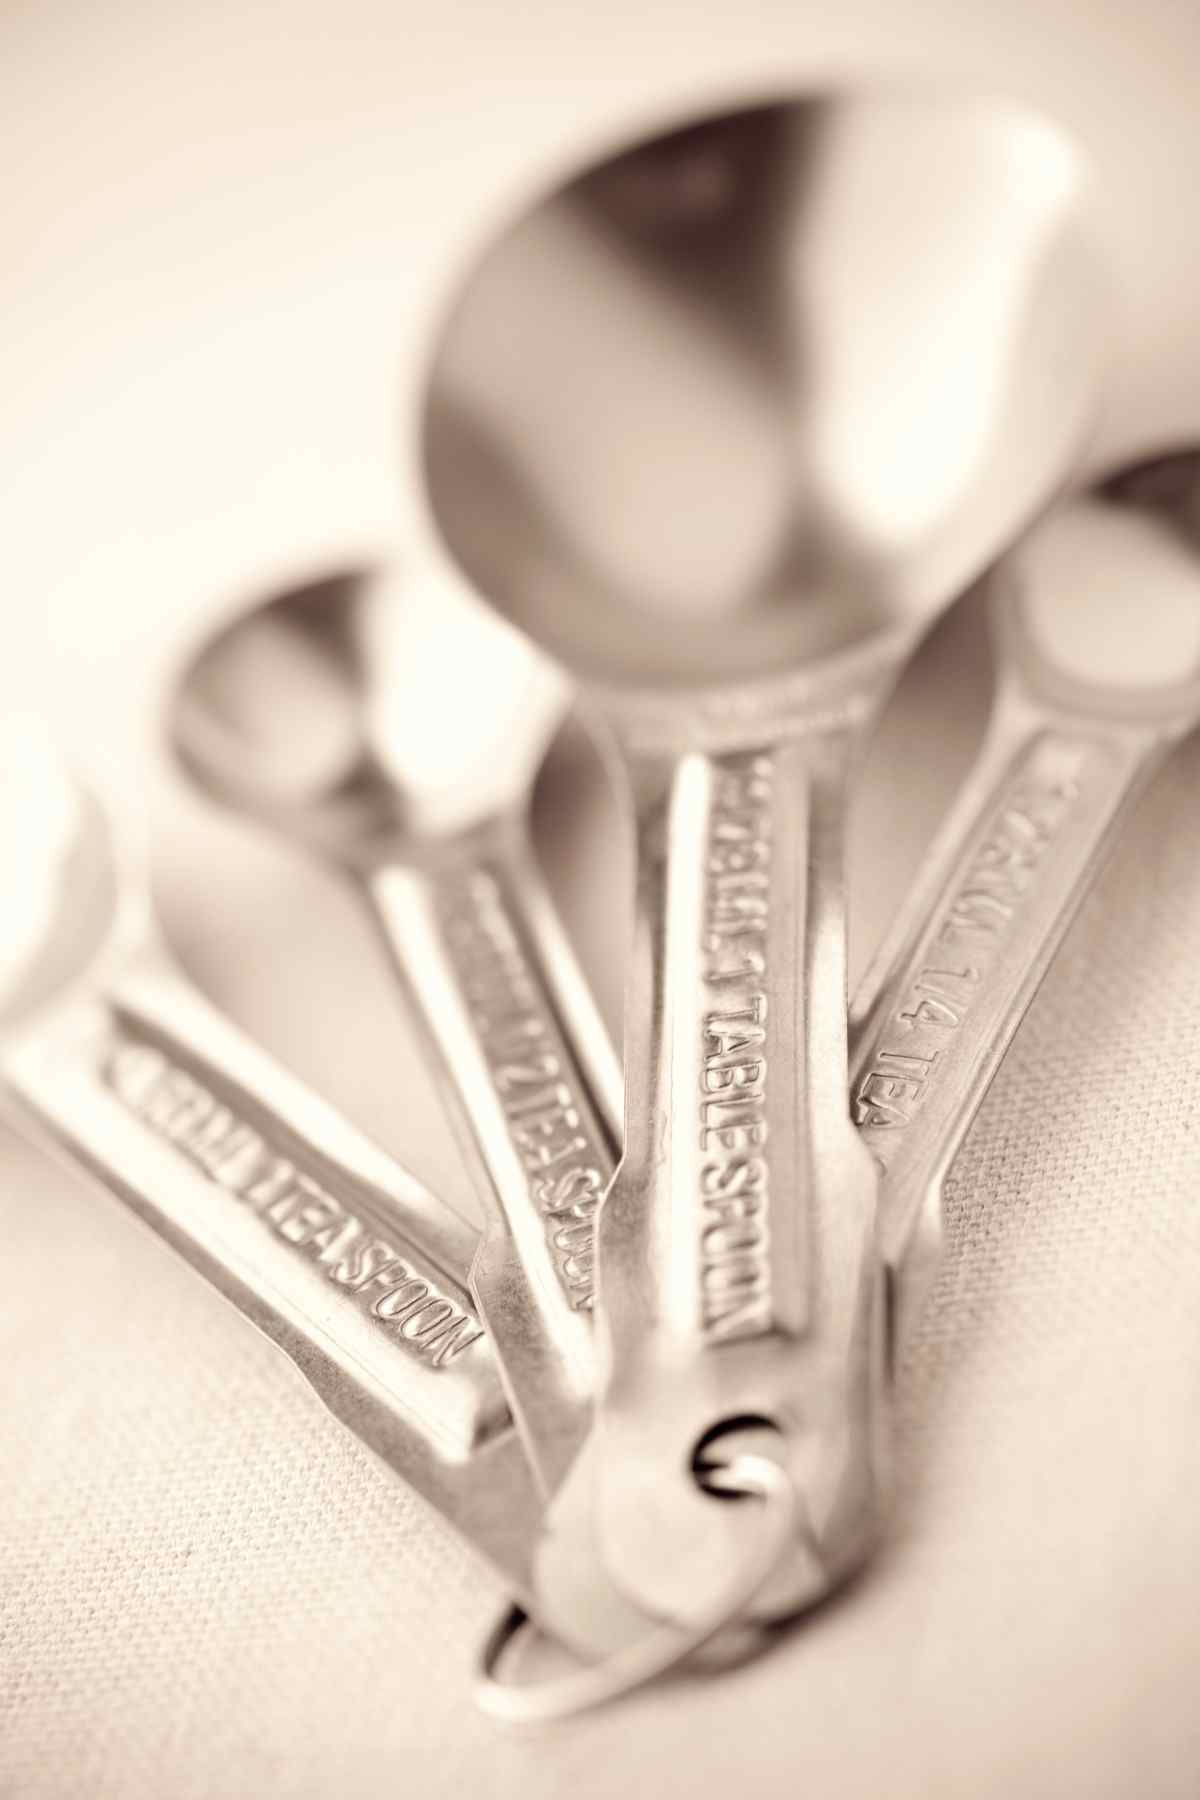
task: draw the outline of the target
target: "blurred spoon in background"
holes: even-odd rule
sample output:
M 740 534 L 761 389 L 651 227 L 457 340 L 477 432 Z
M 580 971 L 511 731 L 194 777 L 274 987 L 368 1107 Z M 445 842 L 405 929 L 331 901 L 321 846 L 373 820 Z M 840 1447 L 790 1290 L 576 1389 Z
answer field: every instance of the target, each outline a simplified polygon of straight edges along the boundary
M 881 1242 L 889 1266 L 898 1272 L 898 1340 L 910 1333 L 935 1274 L 942 1241 L 942 1183 L 1062 938 L 1113 847 L 1122 818 L 1174 745 L 1200 722 L 1200 453 L 1185 450 L 1129 467 L 1040 523 L 988 578 L 997 682 L 986 741 L 923 863 L 918 878 L 855 997 L 851 1021 L 853 1115 L 881 1170 Z
M 544 1495 L 554 1491 L 587 1430 L 594 1385 L 591 1324 L 595 1212 L 616 1160 L 621 1081 L 616 1059 L 557 919 L 527 841 L 529 789 L 566 702 L 566 686 L 554 665 L 476 604 L 459 583 L 429 570 L 411 578 L 383 569 L 340 575 L 279 595 L 234 617 L 196 652 L 178 687 L 169 727 L 180 760 L 209 795 L 342 871 L 361 890 L 385 940 L 473 1175 L 486 1220 L 472 1278 L 482 1316 L 500 1351 L 510 1402 Z
M 528 1584 L 539 1501 L 501 1383 L 496 1347 L 482 1327 L 467 1282 L 478 1233 L 226 1019 L 182 974 L 158 933 L 141 859 L 37 733 L 23 728 L 6 734 L 0 747 L 0 817 L 12 862 L 0 899 L 0 941 L 6 949 L 0 992 L 0 1099 L 18 1127 L 100 1184 L 208 1280 L 287 1357 L 333 1414 L 404 1478 L 521 1592 Z

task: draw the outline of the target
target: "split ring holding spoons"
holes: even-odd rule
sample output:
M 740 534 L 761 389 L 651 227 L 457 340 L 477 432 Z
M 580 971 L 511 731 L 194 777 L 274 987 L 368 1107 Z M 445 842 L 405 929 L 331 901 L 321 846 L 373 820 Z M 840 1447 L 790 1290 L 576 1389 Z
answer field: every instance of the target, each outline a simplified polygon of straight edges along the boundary
M 503 1722 L 518 1725 L 542 1724 L 590 1711 L 631 1693 L 686 1662 L 740 1616 L 796 1536 L 802 1511 L 793 1481 L 778 1461 L 757 1451 L 742 1451 L 721 1467 L 709 1490 L 740 1499 L 754 1496 L 763 1502 L 752 1551 L 706 1610 L 682 1628 L 669 1624 L 649 1626 L 645 1636 L 626 1644 L 601 1661 L 550 1679 L 529 1683 L 507 1682 L 500 1673 L 507 1652 L 532 1628 L 527 1613 L 517 1604 L 507 1609 L 481 1648 L 474 1691 L 480 1709 Z

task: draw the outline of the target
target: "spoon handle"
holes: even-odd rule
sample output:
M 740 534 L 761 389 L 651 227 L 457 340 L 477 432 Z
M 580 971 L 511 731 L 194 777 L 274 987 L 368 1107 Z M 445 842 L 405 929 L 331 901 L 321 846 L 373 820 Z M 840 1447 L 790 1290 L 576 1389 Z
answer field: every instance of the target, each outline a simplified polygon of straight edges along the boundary
M 875 1173 L 848 1119 L 842 839 L 845 782 L 856 735 L 851 726 L 803 725 L 787 738 L 732 751 L 654 751 L 626 743 L 638 829 L 634 940 L 626 992 L 626 1149 L 598 1223 L 598 1352 L 607 1377 L 599 1398 L 595 1457 L 599 1541 L 615 1580 L 649 1614 L 686 1622 L 737 1557 L 747 1515 L 703 1492 L 692 1471 L 702 1445 L 732 1425 L 772 1426 L 808 1521 L 795 1555 L 760 1596 L 759 1616 L 773 1616 L 825 1591 L 863 1556 L 877 1529 L 881 1271 L 875 1253 Z
M 486 1222 L 471 1277 L 480 1310 L 499 1349 L 511 1406 L 545 1497 L 555 1492 L 589 1427 L 595 1383 L 591 1321 L 594 1289 L 594 1219 L 616 1161 L 615 1095 L 621 1090 L 615 1059 L 578 975 L 529 850 L 523 819 L 506 815 L 483 829 L 445 842 L 427 862 L 385 862 L 367 876 L 370 900 L 426 1040 L 453 1124 L 474 1175 Z
M 0 1056 L 0 1092 L 16 1123 L 116 1196 L 222 1293 L 286 1355 L 335 1416 L 411 1485 L 520 1591 L 527 1591 L 538 1502 L 505 1399 L 495 1350 L 476 1313 L 465 1278 L 476 1234 L 205 1001 L 155 947 L 136 955 L 19 1031 Z
M 1006 657 L 1002 643 L 1000 681 L 985 744 L 926 858 L 887 959 L 866 977 L 871 988 L 851 1022 L 851 1112 L 881 1171 L 880 1242 L 888 1265 L 907 1270 L 900 1294 L 906 1330 L 930 1276 L 940 1234 L 940 1185 L 1075 912 L 1097 876 L 1128 807 L 1192 719 L 1190 713 L 1165 711 L 1158 695 L 1114 713 L 1111 695 L 1077 686 L 1047 696 L 1026 658 Z M 905 1298 L 910 1260 L 916 1288 Z

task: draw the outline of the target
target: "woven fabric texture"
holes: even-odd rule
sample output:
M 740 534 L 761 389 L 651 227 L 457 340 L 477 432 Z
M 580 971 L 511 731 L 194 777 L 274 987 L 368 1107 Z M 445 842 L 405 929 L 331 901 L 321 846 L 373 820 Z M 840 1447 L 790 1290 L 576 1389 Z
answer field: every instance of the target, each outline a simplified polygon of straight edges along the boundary
M 1147 792 L 1028 1016 L 948 1184 L 946 1261 L 899 1375 L 897 1505 L 889 1543 L 854 1588 L 734 1674 L 669 1684 L 610 1713 L 537 1734 L 507 1734 L 472 1710 L 470 1664 L 503 1594 L 429 1510 L 338 1427 L 275 1351 L 110 1201 L 6 1134 L 0 1141 L 0 1795 L 5 1800 L 456 1800 L 597 1800 L 634 1793 L 840 1800 L 1194 1800 L 1200 1773 L 1200 744 L 1185 744 Z M 127 816 L 149 815 L 165 925 L 189 971 L 242 1021 L 460 1207 L 471 1199 L 419 1047 L 400 1021 L 367 927 L 339 887 L 217 817 L 164 776 L 158 739 L 164 684 L 188 644 L 243 592 L 413 536 L 411 424 L 430 315 L 480 232 L 574 143 L 706 93 L 901 69 L 1029 98 L 1075 128 L 1098 164 L 1099 233 L 1121 312 L 1093 468 L 1200 428 L 1198 9 L 1168 0 L 1121 8 L 1098 0 L 851 0 L 824 10 L 773 0 L 620 4 L 242 0 L 162 7 L 136 0 L 0 8 L 0 217 L 6 242 L 0 476 L 6 504 L 0 707 L 34 706 Z M 978 615 L 967 605 L 939 631 L 886 718 L 859 797 L 850 849 L 857 967 L 896 904 L 981 729 L 989 683 Z M 587 761 L 542 789 L 538 838 L 608 1016 L 618 1018 L 628 853 L 602 779 Z
M 900 1375 L 899 1501 L 891 1543 L 854 1590 L 740 1673 L 649 1695 L 615 1714 L 529 1739 L 504 1735 L 472 1711 L 467 1676 L 478 1638 L 502 1596 L 429 1511 L 331 1422 L 278 1355 L 110 1204 L 24 1150 L 7 1151 L 3 1194 L 5 1429 L 0 1550 L 1 1792 L 29 1798 L 368 1794 L 395 1780 L 441 1796 L 481 1783 L 488 1794 L 610 1794 L 637 1787 L 651 1768 L 660 1792 L 866 1793 L 885 1780 L 892 1794 L 1194 1794 L 1200 1766 L 1192 1677 L 1199 1648 L 1200 1521 L 1194 1501 L 1200 1470 L 1200 835 L 1194 827 L 1200 752 L 1181 751 L 1145 798 L 1026 1021 L 947 1187 L 947 1258 Z

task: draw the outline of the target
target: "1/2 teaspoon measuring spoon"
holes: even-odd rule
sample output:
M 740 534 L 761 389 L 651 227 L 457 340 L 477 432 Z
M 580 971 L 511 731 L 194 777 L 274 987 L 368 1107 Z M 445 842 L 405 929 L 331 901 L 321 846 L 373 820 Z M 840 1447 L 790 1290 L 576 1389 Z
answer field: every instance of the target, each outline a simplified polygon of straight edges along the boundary
M 342 575 L 293 590 L 238 615 L 199 649 L 179 685 L 171 720 L 173 742 L 186 768 L 211 796 L 272 828 L 345 873 L 362 893 L 387 944 L 476 1182 L 486 1223 L 471 1277 L 482 1317 L 498 1347 L 508 1396 L 544 1496 L 554 1492 L 587 1431 L 594 1388 L 591 1322 L 594 1215 L 615 1163 L 620 1103 L 620 1070 L 538 873 L 527 839 L 528 790 L 566 702 L 562 676 L 511 629 L 496 622 L 451 580 L 431 569 L 407 580 L 390 570 Z

